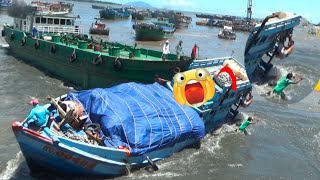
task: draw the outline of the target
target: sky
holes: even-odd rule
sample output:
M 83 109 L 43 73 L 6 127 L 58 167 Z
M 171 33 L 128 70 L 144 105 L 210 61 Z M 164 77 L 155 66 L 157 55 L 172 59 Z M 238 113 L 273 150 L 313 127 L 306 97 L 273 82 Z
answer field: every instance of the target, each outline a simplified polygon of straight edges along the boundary
M 163 8 L 196 12 L 210 13 L 215 14 L 224 14 L 242 16 L 246 16 L 247 0 L 104 0 L 106 1 L 119 3 L 124 4 L 130 2 L 139 1 L 143 1 L 157 8 Z M 283 11 L 288 12 L 293 12 L 304 17 L 313 23 L 320 23 L 320 15 L 319 10 L 320 4 L 320 0 L 252 0 L 252 18 L 263 18 L 273 12 Z

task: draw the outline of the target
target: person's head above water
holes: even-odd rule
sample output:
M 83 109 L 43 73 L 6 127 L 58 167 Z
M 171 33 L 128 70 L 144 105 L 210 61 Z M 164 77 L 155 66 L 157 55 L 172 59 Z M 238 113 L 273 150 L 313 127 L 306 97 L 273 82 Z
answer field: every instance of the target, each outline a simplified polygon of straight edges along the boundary
M 293 74 L 292 73 L 288 73 L 286 77 L 286 78 L 291 80 L 293 78 Z
M 250 117 L 249 116 L 248 121 L 252 121 L 252 119 L 254 118 Z

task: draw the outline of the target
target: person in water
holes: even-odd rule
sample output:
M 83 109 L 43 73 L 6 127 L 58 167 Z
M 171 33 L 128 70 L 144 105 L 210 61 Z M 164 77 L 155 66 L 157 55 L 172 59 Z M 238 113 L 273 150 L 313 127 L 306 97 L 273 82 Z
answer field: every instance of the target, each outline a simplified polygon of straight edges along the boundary
M 295 81 L 291 80 L 294 78 L 292 73 L 289 73 L 281 79 L 273 89 L 273 92 L 281 96 L 282 99 L 286 99 L 286 96 L 283 91 L 288 85 L 293 84 L 297 84 L 302 80 L 303 80 L 302 76 L 299 80 Z M 269 95 L 271 94 L 271 91 L 270 91 L 266 94 Z
M 293 50 L 294 46 L 294 42 L 293 39 L 292 34 L 290 34 L 289 39 L 289 40 L 287 48 L 284 44 L 285 43 L 284 41 L 279 43 L 277 48 L 276 49 L 276 57 L 277 57 L 281 59 L 288 57 Z
M 246 129 L 250 124 L 254 124 L 258 122 L 256 121 L 257 122 L 253 122 L 253 118 L 251 117 L 249 117 L 243 121 L 240 126 L 239 125 L 239 131 L 244 132 L 245 135 L 248 135 L 248 133 Z M 236 133 L 237 131 L 238 129 L 236 129 Z
M 244 95 L 244 94 L 241 95 L 240 100 L 240 105 L 243 107 L 247 107 L 251 104 L 253 100 L 253 95 L 252 97 L 251 90 L 249 93 Z

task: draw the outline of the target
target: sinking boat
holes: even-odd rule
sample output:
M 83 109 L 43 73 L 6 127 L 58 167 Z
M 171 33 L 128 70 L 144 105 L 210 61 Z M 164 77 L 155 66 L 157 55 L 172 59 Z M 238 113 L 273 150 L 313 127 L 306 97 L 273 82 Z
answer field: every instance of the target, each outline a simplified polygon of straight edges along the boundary
M 177 103 L 173 95 L 173 86 L 175 80 L 169 81 L 161 85 L 157 82 L 153 84 L 126 83 L 105 89 L 100 88 L 83 91 L 71 92 L 55 99 L 49 97 L 51 103 L 44 106 L 53 114 L 46 123 L 47 130 L 38 132 L 39 127 L 34 125 L 24 126 L 24 122 L 12 122 L 12 128 L 24 156 L 31 171 L 46 170 L 53 171 L 60 174 L 74 176 L 121 176 L 149 165 L 155 172 L 159 169 L 156 162 L 188 147 L 200 148 L 202 139 L 206 134 L 219 127 L 228 119 L 232 119 L 239 114 L 238 108 L 241 94 L 251 91 L 252 86 L 245 74 L 244 67 L 231 57 L 225 57 L 216 59 L 196 60 L 190 65 L 190 70 L 204 68 L 210 73 L 206 75 L 215 81 L 215 92 L 214 97 L 198 108 L 183 106 Z M 221 68 L 228 66 L 237 71 L 236 86 L 236 91 L 232 89 L 234 83 L 227 77 L 222 78 L 218 75 Z M 243 76 L 239 75 L 244 72 Z
M 295 26 L 297 26 L 300 24 L 301 16 L 291 13 L 279 12 L 266 17 L 261 24 L 256 25 L 251 31 L 249 36 L 247 42 L 244 55 L 245 59 L 245 63 L 246 71 L 251 82 L 253 83 L 262 84 L 275 78 L 274 75 L 281 74 L 280 70 L 271 63 L 276 57 L 277 52 L 276 50 L 278 45 L 281 41 L 286 39 L 293 31 Z

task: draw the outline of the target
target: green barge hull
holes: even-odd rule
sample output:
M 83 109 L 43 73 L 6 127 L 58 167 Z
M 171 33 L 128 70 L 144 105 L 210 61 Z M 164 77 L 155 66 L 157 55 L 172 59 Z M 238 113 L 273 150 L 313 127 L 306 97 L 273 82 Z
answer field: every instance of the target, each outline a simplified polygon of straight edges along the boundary
M 153 83 L 156 74 L 163 78 L 170 80 L 177 70 L 183 71 L 187 70 L 192 61 L 189 57 L 185 57 L 186 61 L 178 61 L 175 54 L 169 54 L 164 62 L 161 58 L 162 52 L 153 50 L 135 48 L 116 43 L 107 43 L 108 48 L 102 48 L 98 51 L 92 48 L 88 50 L 87 41 L 79 41 L 76 45 L 72 45 L 61 42 L 60 36 L 52 36 L 52 40 L 47 40 L 30 37 L 30 33 L 15 30 L 11 27 L 5 26 L 3 30 L 4 36 L 14 56 L 44 71 L 57 76 L 62 80 L 68 82 L 86 89 L 100 87 L 111 87 L 121 83 L 128 82 Z

